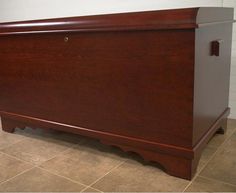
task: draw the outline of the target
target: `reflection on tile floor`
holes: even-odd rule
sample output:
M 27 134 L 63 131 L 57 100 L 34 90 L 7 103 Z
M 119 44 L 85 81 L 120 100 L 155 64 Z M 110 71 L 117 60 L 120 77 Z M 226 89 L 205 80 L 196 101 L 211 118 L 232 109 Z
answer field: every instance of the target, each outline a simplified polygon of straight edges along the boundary
M 52 130 L 32 129 L 28 128 L 24 130 L 17 129 L 14 134 L 6 133 L 0 130 L 0 192 L 64 192 L 131 192 L 135 191 L 142 192 L 166 192 L 170 191 L 179 192 L 236 192 L 236 120 L 228 120 L 228 132 L 224 135 L 217 134 L 209 143 L 204 151 L 200 161 L 197 174 L 193 180 L 189 181 L 167 175 L 155 164 L 147 164 L 139 157 L 122 152 L 119 148 L 105 146 L 95 140 L 80 136 Z

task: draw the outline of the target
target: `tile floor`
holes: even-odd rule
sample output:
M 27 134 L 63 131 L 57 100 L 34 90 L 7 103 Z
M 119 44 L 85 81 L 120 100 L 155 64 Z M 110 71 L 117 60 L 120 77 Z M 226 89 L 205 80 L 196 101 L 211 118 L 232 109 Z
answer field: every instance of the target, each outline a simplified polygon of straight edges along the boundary
M 228 129 L 225 135 L 216 134 L 210 141 L 203 154 L 199 165 L 197 174 L 192 181 L 188 181 L 170 176 L 163 172 L 157 164 L 145 164 L 139 156 L 125 153 L 118 148 L 105 146 L 95 140 L 80 136 L 57 131 L 50 130 L 32 129 L 28 128 L 24 130 L 17 129 L 14 134 L 5 133 L 0 128 L 0 192 L 135 192 L 133 191 L 142 192 L 166 192 L 170 191 L 181 192 L 236 192 L 236 120 L 228 120 Z

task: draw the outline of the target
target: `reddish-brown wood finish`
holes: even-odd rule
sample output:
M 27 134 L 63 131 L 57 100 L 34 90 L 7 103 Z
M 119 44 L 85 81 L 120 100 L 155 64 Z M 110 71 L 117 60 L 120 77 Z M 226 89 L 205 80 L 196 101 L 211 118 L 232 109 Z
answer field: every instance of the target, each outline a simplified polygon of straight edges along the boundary
M 218 129 L 224 126 L 229 110 L 228 106 L 229 72 L 233 14 L 233 9 L 225 8 L 191 8 L 185 9 L 117 14 L 21 22 L 7 23 L 0 24 L 0 63 L 1 67 L 0 76 L 0 111 L 3 129 L 8 132 L 13 132 L 15 127 L 34 127 L 51 128 L 88 136 L 100 139 L 104 143 L 118 146 L 127 151 L 137 152 L 147 160 L 156 161 L 163 165 L 167 172 L 172 175 L 188 179 L 193 177 L 204 146 Z M 224 40 L 219 57 L 211 56 L 211 41 Z M 207 18 L 209 10 L 212 14 Z

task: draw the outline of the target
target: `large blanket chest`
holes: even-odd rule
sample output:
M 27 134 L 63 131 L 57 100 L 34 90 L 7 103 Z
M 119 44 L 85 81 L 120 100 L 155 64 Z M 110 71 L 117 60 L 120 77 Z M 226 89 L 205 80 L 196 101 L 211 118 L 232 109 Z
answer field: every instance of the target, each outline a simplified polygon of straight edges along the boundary
M 195 172 L 203 149 L 214 133 L 224 131 L 229 110 L 228 105 L 230 67 L 233 16 L 233 8 L 188 8 L 182 9 L 140 12 L 77 17 L 5 23 L 0 23 L 0 113 L 3 131 L 13 132 L 16 127 L 34 127 L 51 128 L 97 138 L 104 143 L 118 146 L 125 151 L 132 151 L 138 153 L 146 160 L 159 162 L 169 174 L 190 180 Z

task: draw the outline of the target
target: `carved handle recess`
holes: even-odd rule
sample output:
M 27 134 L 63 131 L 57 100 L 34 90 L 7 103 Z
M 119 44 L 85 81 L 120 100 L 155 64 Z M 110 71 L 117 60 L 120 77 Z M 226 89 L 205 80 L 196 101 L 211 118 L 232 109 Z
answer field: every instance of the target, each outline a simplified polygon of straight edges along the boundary
M 220 56 L 220 46 L 222 42 L 223 44 L 223 40 L 214 40 L 216 41 L 212 41 L 211 44 L 211 56 Z

